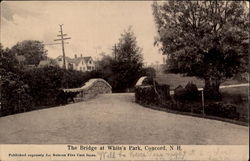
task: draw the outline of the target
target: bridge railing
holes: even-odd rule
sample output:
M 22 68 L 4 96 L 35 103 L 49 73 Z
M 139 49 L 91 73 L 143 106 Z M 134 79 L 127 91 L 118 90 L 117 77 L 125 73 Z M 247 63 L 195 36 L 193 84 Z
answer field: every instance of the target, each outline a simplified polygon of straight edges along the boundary
M 99 94 L 110 93 L 112 93 L 112 88 L 109 83 L 104 80 L 105 79 L 96 78 L 95 79 L 91 79 L 82 86 L 83 87 L 77 88 L 64 89 L 62 90 L 66 93 L 76 93 L 76 95 L 74 99 L 74 101 L 81 101 L 86 100 L 95 96 Z

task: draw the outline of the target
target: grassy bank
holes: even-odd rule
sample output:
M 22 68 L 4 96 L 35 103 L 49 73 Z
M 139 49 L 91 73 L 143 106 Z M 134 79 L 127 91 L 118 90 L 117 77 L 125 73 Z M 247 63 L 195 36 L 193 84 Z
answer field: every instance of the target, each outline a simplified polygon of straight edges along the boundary
M 198 88 L 203 87 L 204 87 L 204 80 L 196 78 L 196 77 L 185 77 L 180 74 L 165 74 L 157 73 L 156 76 L 155 80 L 159 83 L 164 84 L 166 84 L 170 85 L 170 89 L 173 89 L 180 85 L 184 87 L 185 87 L 188 82 L 192 82 L 197 85 Z M 245 83 L 247 82 L 243 82 L 239 81 L 230 79 L 222 83 L 222 85 L 227 85 L 236 84 Z

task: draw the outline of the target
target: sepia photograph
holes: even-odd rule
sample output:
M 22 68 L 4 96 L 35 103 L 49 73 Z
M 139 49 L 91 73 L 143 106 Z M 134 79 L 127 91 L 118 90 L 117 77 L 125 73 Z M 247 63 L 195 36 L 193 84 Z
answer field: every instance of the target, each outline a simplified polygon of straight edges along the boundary
M 0 144 L 43 144 L 123 145 L 241 145 L 248 146 L 249 142 L 249 14 L 249 1 L 221 1 L 217 0 L 187 1 L 172 1 L 167 1 L 1 1 L 0 45 Z M 130 150 L 140 150 L 140 146 L 131 146 Z M 153 150 L 154 146 L 145 146 L 146 150 Z M 123 146 L 116 146 L 117 150 L 122 150 Z

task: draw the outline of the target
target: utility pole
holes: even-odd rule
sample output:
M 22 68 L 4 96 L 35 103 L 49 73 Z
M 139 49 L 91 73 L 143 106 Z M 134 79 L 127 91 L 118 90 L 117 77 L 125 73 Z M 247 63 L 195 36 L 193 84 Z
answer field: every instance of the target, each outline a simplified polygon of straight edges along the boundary
M 59 25 L 60 27 L 60 32 L 59 30 L 60 35 L 56 35 L 61 38 L 60 39 L 56 39 L 53 41 L 61 41 L 62 46 L 63 60 L 63 68 L 66 69 L 65 57 L 65 53 L 64 44 L 67 42 L 64 42 L 64 40 L 71 39 L 70 37 L 63 37 L 68 35 L 63 33 L 63 27 L 62 29 L 63 24 Z
M 114 53 L 115 61 L 117 57 L 116 52 L 117 48 L 116 50 L 116 44 L 115 44 L 114 48 L 113 51 L 114 49 Z
M 116 61 L 117 57 L 117 52 L 116 54 L 117 50 L 116 43 L 114 49 L 114 56 Z

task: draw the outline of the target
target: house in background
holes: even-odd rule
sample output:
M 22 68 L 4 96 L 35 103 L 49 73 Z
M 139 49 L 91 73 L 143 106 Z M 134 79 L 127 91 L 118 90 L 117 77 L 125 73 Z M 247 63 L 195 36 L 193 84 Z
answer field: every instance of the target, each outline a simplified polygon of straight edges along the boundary
M 76 54 L 74 58 L 65 57 L 65 61 L 66 69 L 70 69 L 80 71 L 91 71 L 96 69 L 95 66 L 95 64 L 91 56 L 85 57 L 82 56 L 82 53 L 80 57 L 76 57 L 78 56 Z M 61 56 L 59 56 L 55 59 L 58 65 L 62 68 L 63 66 L 63 56 L 59 55 Z

